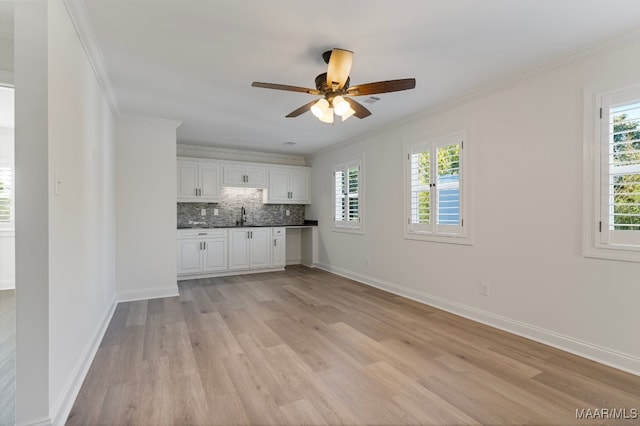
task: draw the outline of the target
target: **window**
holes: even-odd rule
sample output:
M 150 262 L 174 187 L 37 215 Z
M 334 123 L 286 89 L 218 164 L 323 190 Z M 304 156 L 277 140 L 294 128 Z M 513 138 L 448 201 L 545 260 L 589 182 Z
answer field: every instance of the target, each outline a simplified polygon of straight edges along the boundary
M 407 209 L 407 225 L 405 237 L 411 239 L 419 239 L 442 242 L 465 243 L 470 244 L 464 221 L 463 172 L 463 138 L 461 133 L 421 143 L 413 144 L 406 147 L 406 159 L 407 163 L 406 172 L 408 185 L 406 205 Z
M 363 232 L 363 219 L 362 215 L 363 209 L 363 177 L 362 162 L 358 160 L 334 167 L 334 230 L 338 231 L 357 232 Z
M 632 89 L 597 96 L 598 109 L 597 113 L 595 161 L 595 180 L 598 184 L 594 192 L 594 245 L 596 249 L 603 249 L 611 252 L 617 250 L 640 251 L 640 89 Z M 640 261 L 640 253 L 636 253 L 625 259 Z M 611 257 L 624 259 L 626 255 L 622 254 Z
M 0 227 L 5 228 L 13 228 L 13 175 L 11 165 L 7 162 L 0 162 Z

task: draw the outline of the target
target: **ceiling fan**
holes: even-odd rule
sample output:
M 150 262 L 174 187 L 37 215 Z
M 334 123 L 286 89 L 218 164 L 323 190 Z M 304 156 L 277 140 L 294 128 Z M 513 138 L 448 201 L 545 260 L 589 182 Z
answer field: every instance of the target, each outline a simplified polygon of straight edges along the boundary
M 315 89 L 279 84 L 259 82 L 253 82 L 251 87 L 256 87 L 320 95 L 323 97 L 314 100 L 289 113 L 286 117 L 296 117 L 310 110 L 321 121 L 328 123 L 333 123 L 335 113 L 344 121 L 353 115 L 361 119 L 372 114 L 369 110 L 349 96 L 362 96 L 406 90 L 415 88 L 416 80 L 412 78 L 382 81 L 350 86 L 349 74 L 352 66 L 353 52 L 345 49 L 335 48 L 322 54 L 323 58 L 328 65 L 327 72 L 319 75 L 315 78 Z

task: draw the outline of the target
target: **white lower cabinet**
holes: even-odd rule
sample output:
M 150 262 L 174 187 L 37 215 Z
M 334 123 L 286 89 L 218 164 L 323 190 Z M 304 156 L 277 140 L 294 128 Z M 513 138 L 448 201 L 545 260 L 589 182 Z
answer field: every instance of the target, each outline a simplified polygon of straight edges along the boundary
M 286 264 L 286 247 L 285 228 L 272 228 L 272 241 L 273 241 L 271 249 L 272 249 L 272 267 L 284 267 Z
M 203 255 L 204 253 L 203 259 L 202 272 L 219 272 L 228 270 L 227 247 L 227 239 L 218 238 L 216 239 L 207 239 L 203 240 Z
M 215 229 L 190 229 L 178 231 L 177 252 L 177 268 L 178 276 L 188 278 L 192 277 L 213 276 L 219 273 L 228 273 L 232 271 L 247 271 L 258 269 L 267 269 L 284 268 L 286 264 L 286 240 L 284 227 L 247 227 L 249 228 Z
M 204 229 L 200 230 L 178 230 L 177 253 L 177 271 L 178 275 L 200 274 L 204 273 L 223 272 L 228 270 L 227 233 L 225 229 L 217 229 L 209 230 Z
M 271 252 L 270 243 L 271 228 L 241 228 L 229 230 L 229 270 L 251 269 L 258 268 L 266 268 L 270 267 Z

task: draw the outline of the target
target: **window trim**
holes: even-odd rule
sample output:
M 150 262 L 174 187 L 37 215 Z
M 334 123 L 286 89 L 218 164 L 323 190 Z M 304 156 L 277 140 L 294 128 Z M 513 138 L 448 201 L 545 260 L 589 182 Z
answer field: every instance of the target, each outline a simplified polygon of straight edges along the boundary
M 469 144 L 465 131 L 457 131 L 446 135 L 427 138 L 417 141 L 404 143 L 403 152 L 404 212 L 403 221 L 404 239 L 443 243 L 466 245 L 473 245 L 471 227 L 470 180 L 466 178 L 469 174 Z M 422 232 L 412 230 L 411 221 L 411 154 L 416 148 L 437 146 L 446 140 L 459 137 L 461 144 L 459 167 L 460 182 L 459 187 L 461 193 L 460 200 L 460 216 L 461 220 L 460 233 L 434 232 Z
M 336 232 L 362 234 L 365 232 L 364 201 L 364 196 L 365 188 L 364 184 L 365 180 L 364 176 L 365 172 L 364 159 L 364 154 L 360 157 L 349 161 L 334 165 L 331 173 L 332 182 L 331 186 L 332 190 L 332 212 L 331 216 L 333 225 L 333 231 Z M 359 167 L 358 182 L 358 212 L 359 222 L 337 221 L 335 216 L 336 202 L 336 194 L 335 175 L 337 171 L 342 170 L 346 171 L 350 168 L 355 166 Z
M 635 85 L 618 89 L 598 91 L 584 89 L 583 136 L 583 256 L 588 257 L 623 261 L 640 262 L 640 245 L 609 244 L 605 242 L 599 227 L 605 226 L 606 222 L 601 223 L 603 208 L 602 196 L 605 183 L 603 173 L 603 129 L 602 125 L 608 114 L 603 110 L 601 119 L 600 114 L 604 99 L 617 95 L 624 95 L 626 91 L 630 97 L 633 92 L 638 92 L 637 98 L 640 99 L 640 86 Z M 606 142 L 608 148 L 608 136 Z

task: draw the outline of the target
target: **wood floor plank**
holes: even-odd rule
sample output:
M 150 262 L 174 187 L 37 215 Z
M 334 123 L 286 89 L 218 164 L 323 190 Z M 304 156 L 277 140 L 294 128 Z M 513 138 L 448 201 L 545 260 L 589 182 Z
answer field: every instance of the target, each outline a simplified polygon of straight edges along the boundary
M 439 310 L 320 270 L 295 266 L 281 272 L 181 281 L 178 297 L 119 303 L 67 421 L 67 425 L 347 425 L 412 425 L 541 424 L 550 425 L 633 424 L 638 419 L 576 419 L 576 410 L 606 408 L 640 409 L 640 378 Z
M 309 401 L 302 399 L 279 407 L 283 413 L 288 424 L 301 426 L 306 425 L 329 425 L 320 414 L 316 410 L 314 406 Z

